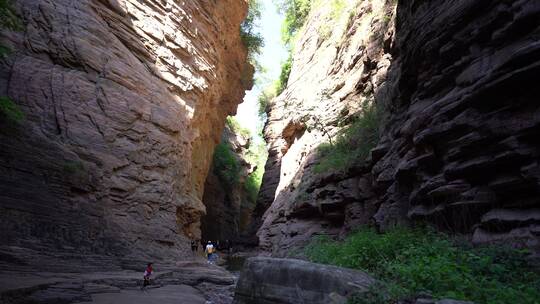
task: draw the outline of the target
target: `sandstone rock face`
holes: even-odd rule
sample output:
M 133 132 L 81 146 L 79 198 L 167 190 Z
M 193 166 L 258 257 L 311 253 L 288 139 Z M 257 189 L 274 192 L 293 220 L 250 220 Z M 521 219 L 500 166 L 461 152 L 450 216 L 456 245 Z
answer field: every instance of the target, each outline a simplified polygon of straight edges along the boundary
M 273 304 L 286 304 L 309 303 L 315 304 L 346 303 L 348 297 L 354 294 L 367 291 L 376 281 L 366 273 L 349 269 L 312 263 L 300 260 L 290 259 L 282 259 L 258 257 L 248 259 L 239 279 L 236 289 L 233 303 L 240 304 L 254 304 L 258 303 Z
M 239 26 L 248 8 L 245 0 L 208 1 L 62 0 L 20 0 L 16 5 L 24 25 L 22 32 L 2 32 L 2 43 L 15 51 L 2 63 L 0 75 L 0 95 L 12 98 L 23 110 L 27 118 L 17 126 L 2 118 L 0 122 L 0 235 L 5 257 L 18 248 L 26 248 L 28 254 L 77 253 L 115 254 L 124 258 L 181 258 L 188 246 L 187 234 L 199 235 L 199 218 L 206 212 L 201 200 L 214 146 L 219 142 L 226 115 L 233 114 L 247 87 L 252 69 L 246 62 L 246 51 L 239 37 Z M 29 257 L 24 263 L 38 263 Z
M 428 221 L 447 231 L 471 234 L 474 242 L 481 243 L 498 241 L 540 250 L 540 239 L 538 213 L 540 186 L 538 174 L 540 152 L 540 108 L 535 100 L 540 93 L 534 79 L 539 72 L 540 30 L 538 22 L 540 7 L 528 1 L 440 1 L 436 3 L 416 1 L 400 2 L 395 11 L 395 27 L 391 17 L 392 7 L 378 1 L 364 1 L 355 8 L 352 19 L 338 43 L 330 46 L 320 41 L 320 34 L 313 28 L 324 22 L 317 11 L 311 13 L 308 23 L 297 44 L 293 68 L 287 89 L 271 105 L 266 133 L 273 157 L 268 164 L 267 187 L 278 185 L 259 198 L 267 207 L 258 234 L 262 248 L 282 256 L 293 247 L 298 247 L 315 234 L 341 234 L 355 226 L 372 223 L 383 229 L 400 223 L 407 224 L 416 221 Z M 306 113 L 291 114 L 283 109 L 290 103 L 296 108 L 313 101 L 323 89 L 331 95 L 319 103 L 328 128 L 334 130 L 333 119 L 340 113 L 350 114 L 363 99 L 358 96 L 372 94 L 374 102 L 386 112 L 386 121 L 380 142 L 367 162 L 341 172 L 313 173 L 311 167 L 317 161 L 314 148 L 322 138 L 304 130 L 298 118 Z M 378 31 L 377 25 L 388 19 L 388 28 Z
M 203 202 L 206 207 L 207 212 L 201 222 L 202 240 L 224 241 L 237 239 L 241 233 L 245 230 L 249 223 L 255 204 L 250 199 L 245 187 L 246 180 L 250 174 L 254 171 L 256 164 L 251 161 L 247 156 L 250 145 L 252 144 L 250 139 L 241 134 L 237 134 L 227 125 L 224 130 L 221 141 L 229 147 L 232 155 L 236 158 L 239 168 L 238 182 L 231 187 L 221 180 L 213 163 L 205 183 Z
M 308 130 L 304 122 L 306 117 L 319 116 L 327 131 L 334 136 L 340 128 L 339 124 L 351 119 L 361 111 L 363 105 L 372 101 L 373 92 L 386 84 L 383 80 L 392 58 L 389 53 L 394 33 L 394 4 L 383 1 L 348 1 L 347 7 L 340 18 L 333 17 L 330 2 L 313 9 L 302 33 L 295 46 L 292 69 L 287 87 L 283 93 L 273 100 L 269 108 L 267 123 L 264 130 L 269 149 L 269 155 L 253 221 L 261 226 L 257 233 L 260 247 L 279 255 L 290 253 L 291 247 L 301 246 L 314 234 L 339 233 L 342 223 L 343 209 L 346 204 L 358 200 L 356 180 L 345 181 L 343 185 L 330 185 L 330 180 L 313 173 L 313 166 L 316 161 L 316 147 L 329 139 L 320 130 Z M 329 212 L 321 211 L 318 204 L 325 200 Z M 324 188 L 327 183 L 332 189 L 314 191 L 320 186 Z

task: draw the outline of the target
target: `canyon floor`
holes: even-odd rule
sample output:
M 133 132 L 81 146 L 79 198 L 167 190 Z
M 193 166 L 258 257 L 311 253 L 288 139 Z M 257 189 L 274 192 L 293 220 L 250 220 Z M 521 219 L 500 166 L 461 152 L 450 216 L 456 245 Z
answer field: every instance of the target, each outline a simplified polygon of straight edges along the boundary
M 63 272 L 38 272 L 34 270 L 21 268 L 4 268 L 0 273 L 0 302 L 8 304 L 23 303 L 37 303 L 41 304 L 50 303 L 70 303 L 123 304 L 154 303 L 167 304 L 171 303 L 196 304 L 224 304 L 232 302 L 236 277 L 221 266 L 207 264 L 201 256 L 189 260 L 167 265 L 156 264 L 152 284 L 145 291 L 141 291 L 142 277 L 142 271 L 127 270 L 115 271 Z

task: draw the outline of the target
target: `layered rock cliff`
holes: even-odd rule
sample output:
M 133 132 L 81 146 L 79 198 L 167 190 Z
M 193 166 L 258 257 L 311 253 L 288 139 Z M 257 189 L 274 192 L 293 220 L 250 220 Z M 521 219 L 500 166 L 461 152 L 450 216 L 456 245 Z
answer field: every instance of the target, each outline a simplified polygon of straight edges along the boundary
M 28 263 L 38 263 L 31 255 L 71 256 L 79 253 L 116 255 L 127 259 L 142 258 L 181 258 L 188 246 L 187 235 L 199 236 L 200 217 L 205 213 L 202 197 L 214 147 L 219 142 L 226 116 L 234 113 L 250 83 L 252 68 L 246 61 L 246 51 L 240 39 L 239 26 L 247 11 L 247 2 L 243 0 L 204 1 L 60 0 L 20 0 L 15 4 L 23 24 L 22 32 L 2 32 L 2 43 L 14 51 L 2 63 L 0 78 L 0 95 L 8 96 L 24 111 L 26 119 L 16 125 L 4 119 L 0 121 L 0 234 L 4 256 L 17 255 Z
M 313 8 L 295 45 L 292 69 L 286 90 L 271 103 L 265 132 L 270 154 L 258 204 L 259 229 L 257 234 L 262 248 L 276 255 L 286 255 L 307 242 L 311 236 L 319 234 L 341 235 L 359 225 L 373 224 L 382 229 L 396 225 L 427 221 L 444 230 L 469 234 L 476 243 L 503 241 L 540 250 L 539 184 L 540 108 L 534 101 L 540 92 L 534 82 L 539 71 L 540 31 L 539 23 L 540 7 L 529 1 L 399 1 L 347 1 L 347 16 L 336 18 L 328 4 Z M 381 111 L 381 139 L 366 161 L 354 164 L 345 169 L 314 173 L 314 165 L 320 162 L 316 147 L 333 137 L 370 103 Z M 305 117 L 317 117 L 325 128 L 310 128 Z

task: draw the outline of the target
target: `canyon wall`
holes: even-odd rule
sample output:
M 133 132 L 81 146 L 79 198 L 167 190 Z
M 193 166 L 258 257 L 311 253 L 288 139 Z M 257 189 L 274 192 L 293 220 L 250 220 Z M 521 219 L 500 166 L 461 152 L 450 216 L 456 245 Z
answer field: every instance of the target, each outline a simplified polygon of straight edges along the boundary
M 540 163 L 540 107 L 535 100 L 540 94 L 534 80 L 540 71 L 540 6 L 529 1 L 352 1 L 347 1 L 346 17 L 336 15 L 329 6 L 313 7 L 294 47 L 292 71 L 286 89 L 270 105 L 265 133 L 270 153 L 255 220 L 259 223 L 257 235 L 262 249 L 278 256 L 288 255 L 304 245 L 315 235 L 324 234 L 341 236 L 361 225 L 373 225 L 380 229 L 387 229 L 397 224 L 409 225 L 415 222 L 430 222 L 444 231 L 467 234 L 474 243 L 503 242 L 540 251 Z M 314 168 L 321 158 L 316 148 L 333 137 L 369 104 L 374 104 L 380 113 L 381 138 L 365 162 L 359 162 L 344 169 L 316 173 Z M 318 117 L 325 128 L 310 128 L 305 118 Z
M 77 254 L 85 254 L 87 265 L 92 263 L 91 254 L 109 255 L 127 260 L 172 258 L 181 259 L 188 249 L 188 235 L 199 237 L 200 218 L 206 211 L 201 199 L 214 148 L 220 139 L 226 116 L 234 113 L 251 81 L 253 69 L 246 61 L 246 50 L 240 39 L 239 26 L 247 11 L 247 0 L 198 1 L 116 0 L 22 0 L 15 3 L 23 25 L 21 31 L 2 33 L 2 44 L 13 50 L 2 62 L 0 77 L 0 95 L 10 97 L 24 112 L 26 118 L 17 124 L 0 116 L 0 231 L 2 256 L 24 263 L 41 264 L 45 259 L 68 256 L 75 260 Z
M 248 156 L 249 152 L 250 146 L 254 144 L 249 136 L 236 132 L 226 124 L 221 141 L 222 149 L 216 149 L 217 153 L 225 154 L 220 157 L 229 156 L 235 159 L 234 168 L 221 168 L 229 171 L 238 173 L 237 180 L 231 185 L 219 175 L 224 172 L 219 172 L 220 168 L 216 168 L 216 155 L 215 157 L 205 183 L 203 201 L 207 211 L 201 222 L 202 239 L 222 242 L 227 240 L 234 241 L 238 241 L 239 235 L 248 227 L 251 215 L 255 206 L 255 202 L 247 190 L 246 185 L 249 175 L 253 173 L 257 165 L 255 161 Z

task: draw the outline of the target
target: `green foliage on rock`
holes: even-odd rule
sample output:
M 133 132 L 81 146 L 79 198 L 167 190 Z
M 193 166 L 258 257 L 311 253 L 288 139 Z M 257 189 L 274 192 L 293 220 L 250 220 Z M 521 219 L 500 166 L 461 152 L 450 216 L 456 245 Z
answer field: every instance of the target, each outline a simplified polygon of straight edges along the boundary
M 275 86 L 277 95 L 281 94 L 286 87 L 292 66 L 292 59 L 293 47 L 292 45 L 296 36 L 304 25 L 311 10 L 314 4 L 315 0 L 277 0 L 276 3 L 278 9 L 285 17 L 282 27 L 282 40 L 287 47 L 289 52 L 289 55 L 286 61 L 282 64 L 281 69 L 280 76 Z
M 24 114 L 21 110 L 10 98 L 6 97 L 0 97 L 0 117 L 2 117 L 8 121 L 12 122 L 13 123 L 20 123 L 25 118 Z
M 467 245 L 461 245 L 447 236 L 427 229 L 412 229 L 397 228 L 381 235 L 371 228 L 364 228 L 352 234 L 342 242 L 333 241 L 326 237 L 320 237 L 307 246 L 305 253 L 314 262 L 364 270 L 384 282 L 379 291 L 371 291 L 368 295 L 351 299 L 350 303 L 394 303 L 399 299 L 411 298 L 420 293 L 428 293 L 437 298 L 449 298 L 494 304 L 513 303 L 534 304 L 540 299 L 540 273 L 532 268 L 527 261 L 526 252 L 509 248 L 490 246 L 474 248 Z
M 282 26 L 282 39 L 286 45 L 287 44 L 291 43 L 295 34 L 301 29 L 306 21 L 312 6 L 313 0 L 277 0 L 276 3 L 279 11 L 284 14 L 285 18 L 284 22 Z
M 246 17 L 242 23 L 240 27 L 240 34 L 242 41 L 247 49 L 249 58 L 252 63 L 256 68 L 259 66 L 256 62 L 254 57 L 258 54 L 260 54 L 261 50 L 264 45 L 264 40 L 258 29 L 258 25 L 257 23 L 261 17 L 262 4 L 261 4 L 260 0 L 249 0 L 249 4 L 248 13 Z
M 246 157 L 249 163 L 250 163 L 256 167 L 254 171 L 250 174 L 248 176 L 245 182 L 245 189 L 248 196 L 249 201 L 254 204 L 256 203 L 258 194 L 262 183 L 262 179 L 264 174 L 264 168 L 267 158 L 267 152 L 265 144 L 263 142 L 259 143 L 252 143 L 247 153 Z
M 281 69 L 280 76 L 275 86 L 277 95 L 281 94 L 285 89 L 287 86 L 292 66 L 292 54 L 289 54 L 289 56 L 286 61 L 282 64 Z
M 236 158 L 232 149 L 228 143 L 221 143 L 216 146 L 214 151 L 213 160 L 213 164 L 214 172 L 224 184 L 226 186 L 230 189 L 239 183 L 240 171 L 240 165 L 237 158 Z
M 233 116 L 228 116 L 226 119 L 227 126 L 235 133 L 240 135 L 248 140 L 251 136 L 251 134 L 250 130 L 245 128 L 241 126 L 237 119 Z
M 0 28 L 3 28 L 13 30 L 20 30 L 22 27 L 21 23 L 15 12 L 12 5 L 13 1 L 7 0 L 0 0 Z
M 381 118 L 374 103 L 366 104 L 361 114 L 349 126 L 345 128 L 338 134 L 333 143 L 329 143 L 321 144 L 318 148 L 318 153 L 319 161 L 314 167 L 314 171 L 318 173 L 332 170 L 337 171 L 346 169 L 357 163 L 365 160 L 368 156 L 370 152 L 376 145 L 379 139 L 379 129 Z

